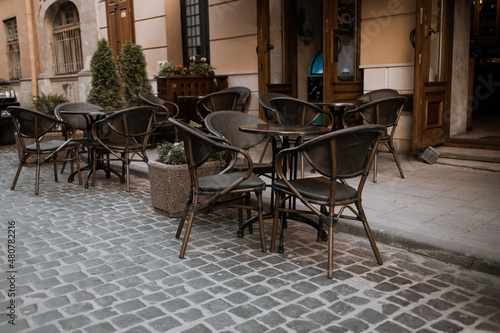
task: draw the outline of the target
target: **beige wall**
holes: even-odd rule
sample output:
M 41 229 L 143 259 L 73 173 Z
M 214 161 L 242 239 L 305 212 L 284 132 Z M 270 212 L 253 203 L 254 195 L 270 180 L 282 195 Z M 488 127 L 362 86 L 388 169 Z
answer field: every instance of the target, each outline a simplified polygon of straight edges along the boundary
M 229 86 L 247 86 L 251 91 L 250 103 L 247 107 L 247 111 L 253 115 L 258 116 L 258 59 L 256 50 L 257 44 L 257 4 L 255 0 L 237 0 L 233 1 L 221 0 L 210 0 L 209 5 L 210 53 L 211 63 L 216 69 L 215 71 L 217 75 L 228 75 L 228 82 Z
M 257 6 L 255 1 L 251 0 L 227 1 L 214 0 L 209 2 L 209 12 L 210 44 L 211 62 L 216 68 L 216 73 L 221 74 L 248 72 L 257 72 L 257 56 L 256 52 L 257 40 Z
M 373 1 L 362 1 L 361 12 L 361 58 L 360 60 L 361 66 L 365 66 L 383 64 L 408 63 L 413 61 L 414 56 L 413 49 L 409 41 L 409 35 L 415 24 L 415 11 L 416 5 L 415 0 L 377 0 Z

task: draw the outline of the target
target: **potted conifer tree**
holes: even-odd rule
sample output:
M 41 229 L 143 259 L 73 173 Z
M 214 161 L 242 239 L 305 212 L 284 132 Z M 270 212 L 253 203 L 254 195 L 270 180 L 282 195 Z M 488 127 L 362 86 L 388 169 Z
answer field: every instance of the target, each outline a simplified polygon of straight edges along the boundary
M 87 98 L 87 102 L 97 105 L 106 110 L 117 110 L 121 109 L 124 103 L 121 91 L 120 79 L 117 71 L 117 67 L 113 58 L 113 52 L 109 46 L 107 40 L 103 38 L 98 41 L 97 48 L 93 55 L 90 63 L 91 79 L 91 86 L 89 94 Z
M 185 154 L 184 147 L 182 142 L 165 142 L 157 148 L 158 154 L 157 160 L 150 160 L 148 164 L 150 187 L 152 200 L 152 204 L 156 212 L 169 217 L 181 217 L 189 194 L 191 182 Z M 216 174 L 220 171 L 220 165 L 219 161 L 208 162 L 198 169 L 198 173 L 200 177 Z
M 123 80 L 122 84 L 123 94 L 127 107 L 131 107 L 141 105 L 141 101 L 138 97 L 138 93 L 147 93 L 152 94 L 152 87 L 147 75 L 147 71 L 146 69 L 147 63 L 141 46 L 134 44 L 130 41 L 126 41 L 122 49 L 119 63 Z

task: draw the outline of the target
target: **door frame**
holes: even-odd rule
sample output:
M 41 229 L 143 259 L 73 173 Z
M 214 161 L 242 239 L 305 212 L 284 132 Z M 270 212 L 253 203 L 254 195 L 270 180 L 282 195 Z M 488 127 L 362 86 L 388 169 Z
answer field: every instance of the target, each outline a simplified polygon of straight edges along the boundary
M 114 52 L 114 58 L 116 62 L 120 55 L 121 49 L 126 40 L 129 40 L 133 43 L 135 43 L 135 24 L 133 13 L 133 0 L 106 0 L 106 13 L 108 33 L 108 42 L 110 47 Z M 122 22 L 116 15 L 120 9 L 125 6 L 128 13 L 127 17 L 128 27 L 124 27 L 121 23 Z M 124 35 L 123 29 L 128 28 L 127 34 L 128 34 L 130 38 L 121 39 Z
M 452 68 L 453 15 L 454 11 L 454 1 L 442 0 L 442 43 L 441 47 L 442 53 L 440 68 L 441 81 L 429 82 L 430 54 L 430 41 L 428 37 L 428 15 L 431 9 L 431 0 L 416 0 L 415 40 L 414 85 L 413 121 L 411 150 L 416 150 L 443 144 L 449 138 L 450 128 L 450 103 L 451 93 L 450 89 Z
M 272 47 L 270 43 L 270 21 L 269 6 L 270 0 L 257 0 L 257 32 L 258 76 L 259 94 L 270 92 L 278 92 L 287 94 L 291 96 L 297 96 L 297 28 L 294 19 L 297 8 L 297 0 L 287 0 L 283 1 L 284 6 L 282 14 L 284 18 L 283 34 L 285 34 L 284 40 L 283 51 L 287 56 L 283 58 L 285 71 L 284 84 L 270 84 L 270 51 Z M 265 119 L 264 111 L 261 107 L 259 113 L 260 118 Z

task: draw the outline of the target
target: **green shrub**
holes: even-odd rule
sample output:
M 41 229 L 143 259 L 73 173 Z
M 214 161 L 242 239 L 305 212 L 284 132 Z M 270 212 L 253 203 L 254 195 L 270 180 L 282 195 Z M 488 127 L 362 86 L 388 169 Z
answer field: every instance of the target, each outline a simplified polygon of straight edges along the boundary
M 33 96 L 32 103 L 33 101 L 31 108 L 48 115 L 54 116 L 54 111 L 57 106 L 64 103 L 70 102 L 70 100 L 63 95 L 54 93 L 44 94 L 43 92 L 38 96 Z
M 113 51 L 109 48 L 107 40 L 103 38 L 98 41 L 97 49 L 92 56 L 90 65 L 91 77 L 91 88 L 87 98 L 87 102 L 100 106 L 106 110 L 118 110 L 122 108 L 124 103 L 120 88 L 121 89 L 120 80 L 115 62 L 113 58 Z
M 159 146 L 158 145 L 157 152 L 158 153 L 157 160 L 158 162 L 171 165 L 176 165 L 183 164 L 187 163 L 186 158 L 183 142 L 174 142 L 176 143 L 169 142 L 165 142 Z
M 146 69 L 147 63 L 141 47 L 142 46 L 133 44 L 131 41 L 126 41 L 122 49 L 119 63 L 123 80 L 123 94 L 128 107 L 141 105 L 141 101 L 137 94 L 142 93 L 142 92 L 152 94 L 152 87 L 147 75 L 147 71 Z

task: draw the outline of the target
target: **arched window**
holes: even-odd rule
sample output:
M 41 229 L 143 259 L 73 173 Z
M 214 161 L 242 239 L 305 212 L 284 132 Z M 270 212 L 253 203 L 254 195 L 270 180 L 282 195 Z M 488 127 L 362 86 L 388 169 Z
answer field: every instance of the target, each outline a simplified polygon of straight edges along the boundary
M 54 19 L 53 28 L 53 46 L 55 65 L 55 74 L 67 74 L 78 73 L 83 67 L 83 61 L 81 43 L 80 24 L 78 11 L 75 5 L 71 2 L 67 2 L 61 6 Z

